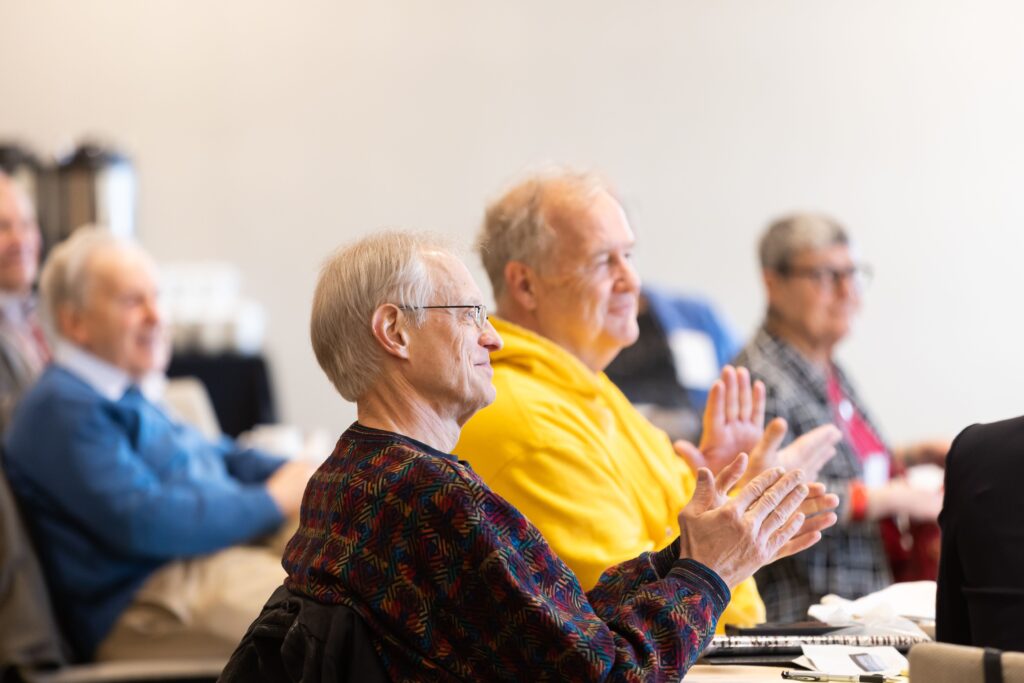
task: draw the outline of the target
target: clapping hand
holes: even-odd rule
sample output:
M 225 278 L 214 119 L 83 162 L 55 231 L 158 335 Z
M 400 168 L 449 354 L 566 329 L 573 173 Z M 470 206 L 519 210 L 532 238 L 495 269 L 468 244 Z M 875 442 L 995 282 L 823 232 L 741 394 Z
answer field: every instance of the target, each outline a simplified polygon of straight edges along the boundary
M 807 548 L 820 540 L 822 530 L 835 523 L 836 517 L 832 510 L 839 502 L 834 495 L 824 494 L 823 486 L 803 484 L 804 474 L 798 470 L 787 473 L 779 466 L 759 475 L 740 490 L 734 498 L 728 498 L 728 491 L 739 482 L 747 469 L 748 457 L 742 453 L 716 476 L 707 468 L 698 469 L 696 489 L 691 500 L 679 515 L 680 533 L 680 558 L 693 558 L 715 571 L 730 587 L 734 587 L 763 565 Z
M 727 365 L 722 370 L 720 379 L 715 382 L 710 389 L 704 414 L 702 437 L 699 447 L 682 439 L 674 444 L 677 453 L 684 458 L 694 472 L 704 466 L 717 474 L 741 452 L 752 452 L 764 433 L 765 401 L 765 385 L 759 381 L 752 383 L 749 372 L 746 368 Z

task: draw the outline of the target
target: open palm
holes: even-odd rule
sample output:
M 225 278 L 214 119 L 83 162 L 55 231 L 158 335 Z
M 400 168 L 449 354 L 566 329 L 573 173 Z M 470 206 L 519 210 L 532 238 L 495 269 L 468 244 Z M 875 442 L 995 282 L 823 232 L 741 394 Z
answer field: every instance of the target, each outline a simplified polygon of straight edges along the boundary
M 742 452 L 753 452 L 764 432 L 765 404 L 765 386 L 759 381 L 752 384 L 749 372 L 746 368 L 735 368 L 728 365 L 723 368 L 720 379 L 713 384 L 710 390 L 703 420 L 703 432 L 699 448 L 686 441 L 675 442 L 676 449 L 688 462 L 694 470 L 700 467 L 707 467 L 714 473 L 718 473 Z

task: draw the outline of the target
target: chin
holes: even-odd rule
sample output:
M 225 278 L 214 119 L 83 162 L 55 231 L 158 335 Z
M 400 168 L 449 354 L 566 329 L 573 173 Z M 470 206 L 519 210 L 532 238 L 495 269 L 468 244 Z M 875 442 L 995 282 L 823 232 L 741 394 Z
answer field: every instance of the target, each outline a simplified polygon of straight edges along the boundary
M 639 339 L 639 327 L 635 316 L 621 321 L 616 325 L 608 330 L 608 335 L 620 346 L 620 350 L 633 344 Z

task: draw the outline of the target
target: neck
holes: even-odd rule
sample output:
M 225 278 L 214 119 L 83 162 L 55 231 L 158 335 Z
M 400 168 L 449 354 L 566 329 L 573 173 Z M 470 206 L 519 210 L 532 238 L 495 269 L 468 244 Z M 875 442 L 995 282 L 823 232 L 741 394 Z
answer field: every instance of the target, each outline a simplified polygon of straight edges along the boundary
M 455 419 L 445 417 L 438 413 L 428 401 L 422 399 L 407 382 L 381 382 L 381 389 L 372 390 L 357 402 L 357 420 L 364 426 L 392 432 L 412 438 L 445 453 L 450 453 L 458 441 L 461 429 L 459 422 Z
M 608 365 L 612 362 L 619 351 L 599 353 L 588 353 L 589 349 L 580 350 L 575 348 L 565 340 L 558 338 L 547 333 L 539 323 L 535 315 L 514 309 L 509 310 L 499 305 L 497 315 L 507 321 L 530 331 L 556 344 L 573 355 L 590 370 L 596 374 L 603 372 Z
M 781 339 L 793 347 L 803 356 L 814 365 L 825 371 L 830 365 L 835 343 L 825 343 L 812 338 L 801 330 L 781 319 L 770 311 L 766 318 L 765 327 L 770 334 Z

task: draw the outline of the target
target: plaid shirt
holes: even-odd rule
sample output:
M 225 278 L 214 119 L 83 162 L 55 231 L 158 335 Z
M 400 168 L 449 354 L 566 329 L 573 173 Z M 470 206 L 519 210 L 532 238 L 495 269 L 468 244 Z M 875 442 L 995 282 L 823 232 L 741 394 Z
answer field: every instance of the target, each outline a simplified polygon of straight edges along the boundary
M 755 575 L 770 621 L 797 621 L 807 618 L 807 608 L 831 592 L 853 600 L 890 584 L 892 580 L 877 521 L 842 522 L 824 532 L 820 542 L 807 550 L 764 567 Z M 827 378 L 825 373 L 802 356 L 795 348 L 769 334 L 763 326 L 734 361 L 736 365 L 747 367 L 755 378 L 761 379 L 767 387 L 766 418 L 784 417 L 790 426 L 786 443 L 816 427 L 834 421 L 827 397 Z M 846 439 L 837 444 L 837 453 L 821 470 L 818 479 L 840 498 L 839 517 L 844 520 L 849 482 L 863 478 L 862 463 Z M 842 369 L 833 364 L 843 392 L 876 433 L 879 433 Z

